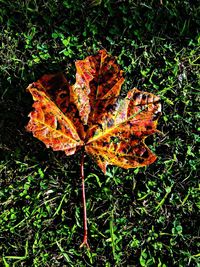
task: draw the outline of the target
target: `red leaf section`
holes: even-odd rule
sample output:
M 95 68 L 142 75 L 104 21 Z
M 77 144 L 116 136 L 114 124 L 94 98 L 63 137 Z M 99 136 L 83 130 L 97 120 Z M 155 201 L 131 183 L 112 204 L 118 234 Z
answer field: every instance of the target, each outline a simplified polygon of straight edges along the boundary
M 62 150 L 68 155 L 73 154 L 83 146 L 86 152 L 93 158 L 105 174 L 107 165 L 114 165 L 128 169 L 148 165 L 155 161 L 156 157 L 145 144 L 145 138 L 157 132 L 157 122 L 161 112 L 160 98 L 150 93 L 140 91 L 135 88 L 129 91 L 124 99 L 119 98 L 121 87 L 124 81 L 123 73 L 116 62 L 116 57 L 109 56 L 105 50 L 101 50 L 94 56 L 90 56 L 85 59 L 76 62 L 76 81 L 74 85 L 69 85 L 63 73 L 45 75 L 36 82 L 32 83 L 27 89 L 32 95 L 35 102 L 33 105 L 34 109 L 30 114 L 30 120 L 26 129 L 32 132 L 34 136 L 45 143 L 47 147 L 51 147 L 55 150 Z

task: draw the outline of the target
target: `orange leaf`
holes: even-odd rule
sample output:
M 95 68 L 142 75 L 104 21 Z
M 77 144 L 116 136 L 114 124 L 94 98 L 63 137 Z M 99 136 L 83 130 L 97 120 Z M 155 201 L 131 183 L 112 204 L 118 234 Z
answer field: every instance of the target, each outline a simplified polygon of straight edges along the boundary
M 123 74 L 116 62 L 115 58 L 107 54 L 106 50 L 101 50 L 94 56 L 90 56 L 85 59 L 76 62 L 76 81 L 74 85 L 69 85 L 63 73 L 45 75 L 36 82 L 31 84 L 27 89 L 32 94 L 34 101 L 33 107 L 34 109 L 30 114 L 30 120 L 27 127 L 27 131 L 32 131 L 34 136 L 45 143 L 47 147 L 51 147 L 55 150 L 62 150 L 68 155 L 74 154 L 79 148 L 84 147 L 86 152 L 95 160 L 105 174 L 107 165 L 114 165 L 125 168 L 131 168 L 148 165 L 155 161 L 156 157 L 144 143 L 146 137 L 157 132 L 157 121 L 161 113 L 161 109 L 160 98 L 150 93 L 142 92 L 135 88 L 128 92 L 127 96 L 123 100 L 119 97 L 121 86 L 124 81 Z

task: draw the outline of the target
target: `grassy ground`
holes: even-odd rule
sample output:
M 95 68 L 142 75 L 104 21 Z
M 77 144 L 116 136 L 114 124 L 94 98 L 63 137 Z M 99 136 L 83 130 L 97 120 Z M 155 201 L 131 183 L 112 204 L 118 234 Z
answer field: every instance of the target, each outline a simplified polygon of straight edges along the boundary
M 177 0 L 124 1 L 105 0 L 99 1 L 47 0 L 29 0 L 9 1 L 1 0 L 0 21 L 1 25 L 0 40 L 0 101 L 1 105 L 0 164 L 0 266 L 33 266 L 37 267 L 72 266 L 154 266 L 162 267 L 175 266 L 200 266 L 198 213 L 200 206 L 198 178 L 199 169 L 199 125 L 200 111 L 199 72 L 200 38 L 198 34 L 200 13 L 198 1 Z M 163 114 L 159 122 L 159 128 L 165 135 L 148 138 L 148 144 L 158 156 L 158 160 L 149 167 L 126 170 L 110 166 L 105 177 L 89 157 L 85 165 L 87 205 L 88 215 L 90 251 L 79 248 L 83 236 L 82 215 L 81 184 L 79 170 L 79 155 L 68 157 L 59 152 L 53 152 L 25 131 L 32 102 L 30 95 L 25 92 L 26 87 L 45 73 L 61 70 L 67 72 L 69 79 L 73 82 L 75 73 L 74 61 L 93 54 L 102 47 L 118 57 L 118 61 L 125 73 L 126 81 L 123 86 L 122 93 L 134 87 L 161 95 Z

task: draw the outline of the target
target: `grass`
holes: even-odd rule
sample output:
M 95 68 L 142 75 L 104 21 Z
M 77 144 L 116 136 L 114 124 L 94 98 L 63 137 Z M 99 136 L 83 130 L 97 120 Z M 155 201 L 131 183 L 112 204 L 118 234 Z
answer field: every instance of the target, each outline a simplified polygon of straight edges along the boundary
M 200 266 L 200 246 L 198 217 L 200 205 L 199 198 L 200 187 L 198 182 L 200 129 L 198 123 L 200 116 L 199 68 L 200 64 L 199 7 L 197 1 L 114 1 L 110 0 L 94 1 L 72 1 L 68 0 L 56 1 L 6 1 L 2 0 L 0 18 L 1 25 L 0 74 L 1 131 L 0 136 L 0 187 L 0 266 L 42 266 L 156 266 L 160 267 L 171 266 Z M 74 61 L 93 54 L 102 47 L 115 56 L 125 73 L 126 79 L 122 89 L 122 95 L 133 87 L 155 93 L 161 96 L 163 108 L 163 114 L 159 122 L 159 128 L 165 135 L 148 138 L 148 144 L 158 156 L 158 160 L 149 167 L 126 170 L 110 166 L 105 177 L 89 157 L 85 165 L 90 251 L 79 248 L 83 233 L 82 218 L 81 185 L 79 169 L 79 154 L 68 158 L 60 152 L 53 152 L 25 131 L 32 102 L 30 95 L 25 92 L 25 88 L 43 74 L 60 70 L 67 72 L 68 79 L 72 82 L 75 78 Z

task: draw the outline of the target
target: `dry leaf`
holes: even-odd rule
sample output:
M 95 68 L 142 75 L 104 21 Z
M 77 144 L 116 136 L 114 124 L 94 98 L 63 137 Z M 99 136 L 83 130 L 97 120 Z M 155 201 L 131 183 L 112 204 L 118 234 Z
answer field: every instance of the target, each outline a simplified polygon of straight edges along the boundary
M 90 56 L 82 60 L 76 61 L 76 81 L 74 85 L 69 85 L 63 73 L 45 75 L 36 82 L 29 85 L 28 90 L 32 95 L 34 100 L 33 106 L 34 110 L 30 113 L 30 120 L 26 129 L 32 132 L 35 137 L 44 142 L 46 146 L 51 148 L 56 151 L 60 150 L 65 152 L 68 155 L 72 155 L 82 147 L 84 147 L 86 152 L 93 158 L 105 174 L 107 165 L 115 165 L 126 169 L 148 165 L 155 161 L 156 157 L 144 143 L 146 137 L 157 132 L 157 122 L 161 112 L 160 98 L 150 93 L 140 91 L 135 88 L 129 91 L 123 100 L 119 97 L 121 86 L 124 82 L 123 73 L 116 62 L 116 59 L 108 54 L 105 50 L 101 50 L 94 56 Z

